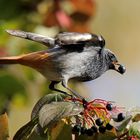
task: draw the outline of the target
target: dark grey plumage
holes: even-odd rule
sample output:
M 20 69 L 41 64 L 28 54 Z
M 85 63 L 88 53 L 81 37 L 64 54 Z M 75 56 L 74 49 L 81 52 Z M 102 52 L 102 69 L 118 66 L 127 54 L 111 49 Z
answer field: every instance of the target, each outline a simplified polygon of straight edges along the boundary
M 54 38 L 47 37 L 32 33 L 22 31 L 12 30 L 7 30 L 8 33 L 12 35 L 31 40 L 44 44 L 51 48 L 45 51 L 37 52 L 21 56 L 15 57 L 10 57 L 0 58 L 0 64 L 5 64 L 3 63 L 10 64 L 15 64 L 17 63 L 29 66 L 37 70 L 41 73 L 48 79 L 52 81 L 49 87 L 54 90 L 65 93 L 65 92 L 54 88 L 54 85 L 59 82 L 62 82 L 62 85 L 72 92 L 76 96 L 82 98 L 80 95 L 73 91 L 67 86 L 67 82 L 71 79 L 73 79 L 81 81 L 88 81 L 93 80 L 99 77 L 105 72 L 110 69 L 116 70 L 117 71 L 122 74 L 125 72 L 125 68 L 121 65 L 119 64 L 117 59 L 115 55 L 108 49 L 104 48 L 105 44 L 105 41 L 102 36 L 98 36 L 94 34 L 86 33 L 83 34 L 79 33 L 68 32 L 60 33 Z

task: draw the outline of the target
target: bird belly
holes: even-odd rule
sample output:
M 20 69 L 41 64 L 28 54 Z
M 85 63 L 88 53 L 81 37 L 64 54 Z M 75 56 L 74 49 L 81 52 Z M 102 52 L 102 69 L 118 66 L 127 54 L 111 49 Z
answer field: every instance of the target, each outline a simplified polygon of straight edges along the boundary
M 59 54 L 59 57 L 56 57 L 52 59 L 55 66 L 55 70 L 56 68 L 57 70 L 56 74 L 58 72 L 61 80 L 62 79 L 66 79 L 64 78 L 71 79 L 75 79 L 79 80 L 78 79 L 82 81 L 83 80 L 85 81 L 86 80 L 88 81 L 93 79 L 90 74 L 89 69 L 88 71 L 89 67 L 90 66 L 88 66 L 90 62 L 89 60 L 94 54 L 95 53 L 90 54 L 89 52 L 84 52 L 80 53 L 76 52 L 72 52 L 70 53 L 61 55 L 61 57 Z M 90 70 L 92 69 L 91 67 Z
M 64 59 L 67 60 L 63 62 L 64 66 L 65 66 L 63 70 L 63 74 L 66 74 L 63 76 L 69 77 L 69 79 L 73 79 L 84 82 L 86 81 L 90 81 L 95 79 L 101 76 L 106 70 L 106 69 L 103 65 L 102 61 L 101 61 L 100 57 L 98 58 L 96 54 L 93 53 L 95 52 L 81 52 L 83 53 L 78 53 L 74 55 L 72 54 L 71 54 Z

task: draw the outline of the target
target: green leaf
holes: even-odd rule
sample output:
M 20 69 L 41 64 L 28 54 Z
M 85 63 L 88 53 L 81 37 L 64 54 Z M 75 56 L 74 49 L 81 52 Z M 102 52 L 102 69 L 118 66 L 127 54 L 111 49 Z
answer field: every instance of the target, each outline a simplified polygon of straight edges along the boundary
M 73 102 L 65 101 L 64 100 L 67 96 L 63 94 L 57 93 L 55 94 L 49 94 L 43 97 L 38 101 L 33 109 L 31 116 L 31 121 L 27 123 L 27 124 L 20 128 L 14 137 L 14 139 L 12 140 L 23 140 L 28 138 L 31 134 L 34 131 L 41 136 L 47 136 L 47 138 L 52 137 L 50 138 L 55 139 L 59 134 L 63 128 L 64 125 L 66 127 L 64 123 L 61 119 L 77 115 L 81 112 L 83 111 L 83 106 L 80 106 L 80 105 Z M 71 132 L 69 129 L 69 134 L 70 136 Z
M 48 104 L 52 102 L 59 102 L 64 100 L 64 99 L 68 96 L 63 94 L 57 93 L 53 93 L 55 94 L 48 94 L 42 97 L 35 105 L 33 109 L 31 114 L 31 118 L 35 118 L 34 117 L 38 116 L 40 110 L 42 106 L 45 106 L 43 105 Z
M 78 104 L 71 102 L 53 102 L 49 104 L 46 104 L 40 109 L 39 114 L 39 124 L 40 124 L 42 128 L 53 128 L 53 127 L 57 122 L 63 118 L 69 117 L 72 116 L 77 115 L 81 112 L 83 111 L 83 107 L 78 105 Z
M 140 121 L 140 113 L 138 114 L 137 114 L 133 117 L 132 121 L 135 122 L 136 122 Z
M 93 136 L 89 136 L 85 135 L 76 136 L 76 140 L 113 140 L 117 137 L 116 136 L 113 132 L 109 131 L 105 132 L 104 134 L 98 133 L 94 134 Z
M 140 107 L 135 107 L 129 110 L 129 111 L 131 114 L 133 118 L 132 119 L 133 122 L 137 122 L 140 121 Z
M 139 138 L 140 140 L 140 121 L 138 122 L 136 122 L 132 123 L 129 129 L 129 136 L 135 136 Z
M 13 139 L 14 140 L 27 140 L 27 139 L 30 135 L 33 130 L 33 129 L 38 122 L 38 118 L 35 118 L 33 119 L 22 127 L 17 131 Z
M 72 137 L 71 126 L 64 124 L 65 123 L 61 121 L 56 127 L 52 129 L 51 136 L 51 140 L 72 140 Z
M 51 139 L 55 139 L 59 134 L 60 133 L 62 128 L 63 128 L 64 122 L 61 121 L 62 118 L 66 118 L 72 116 L 77 115 L 81 112 L 83 111 L 83 107 L 78 104 L 71 102 L 69 102 L 63 101 L 66 96 L 62 94 L 58 93 L 60 94 L 50 94 L 45 96 L 35 105 L 36 107 L 33 112 L 34 112 L 34 116 L 33 114 L 32 117 L 37 116 L 39 117 L 39 125 L 37 125 L 35 131 L 41 136 L 45 136 L 45 134 L 48 138 L 50 135 Z
M 114 120 L 113 126 L 118 130 L 116 131 L 120 131 L 119 132 L 124 130 L 125 128 L 126 130 L 126 127 L 132 118 L 132 117 L 133 116 L 130 115 L 126 116 L 126 117 L 123 121 L 119 122 L 115 122 Z

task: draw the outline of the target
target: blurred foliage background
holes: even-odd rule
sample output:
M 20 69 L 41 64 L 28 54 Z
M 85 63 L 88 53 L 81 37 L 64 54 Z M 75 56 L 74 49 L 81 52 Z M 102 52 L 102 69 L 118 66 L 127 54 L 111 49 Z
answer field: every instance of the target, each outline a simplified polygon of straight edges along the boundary
M 0 0 L 0 56 L 6 56 L 17 55 L 45 49 L 47 47 L 34 42 L 9 36 L 5 31 L 7 29 L 18 29 L 33 32 L 44 35 L 53 36 L 62 31 L 90 32 L 103 35 L 106 40 L 106 47 L 112 50 L 118 57 L 119 61 L 125 65 L 127 70 L 126 74 L 123 76 L 117 73 L 109 71 L 100 78 L 94 81 L 88 82 L 81 87 L 79 84 L 75 84 L 78 89 L 85 97 L 92 98 L 100 98 L 108 100 L 112 100 L 126 107 L 130 107 L 140 105 L 139 101 L 140 97 L 139 93 L 140 91 L 139 85 L 140 81 L 140 76 L 139 72 L 140 68 L 140 61 L 139 63 L 140 55 L 140 41 L 139 37 L 140 27 L 140 19 L 139 15 L 140 11 L 140 1 L 136 0 L 133 1 L 129 0 L 79 0 L 11 0 L 13 1 L 5 0 Z M 8 112 L 9 120 L 10 136 L 13 136 L 18 129 L 30 119 L 30 115 L 32 108 L 38 99 L 45 94 L 50 93 L 48 86 L 49 82 L 41 75 L 32 69 L 22 66 L 16 65 L 14 66 L 0 66 L 0 112 L 2 113 L 6 111 Z M 86 86 L 89 92 L 82 90 Z

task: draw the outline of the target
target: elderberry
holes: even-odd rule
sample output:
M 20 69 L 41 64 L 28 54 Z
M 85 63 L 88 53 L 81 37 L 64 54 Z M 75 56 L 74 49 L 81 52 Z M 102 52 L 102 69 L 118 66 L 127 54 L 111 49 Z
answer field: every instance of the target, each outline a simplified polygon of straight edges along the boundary
M 126 71 L 125 67 L 121 65 L 121 67 L 120 65 L 118 69 L 121 74 L 122 74 Z
M 124 120 L 125 118 L 125 117 L 123 113 L 119 113 L 117 117 L 117 121 L 120 122 Z
M 97 133 L 97 127 L 93 125 L 91 128 L 94 132 L 95 133 Z
M 104 126 L 100 126 L 99 129 L 100 134 L 101 133 L 105 133 L 106 129 L 106 127 Z
M 74 133 L 80 133 L 81 131 L 81 126 L 79 125 L 75 125 L 72 129 L 72 133 L 76 134 Z
M 106 105 L 106 109 L 109 111 L 111 111 L 113 108 L 112 104 L 109 103 Z
M 113 126 L 109 123 L 106 124 L 106 129 L 108 130 L 112 130 L 113 128 Z
M 81 133 L 82 135 L 86 134 L 87 129 L 85 127 L 81 127 Z
M 101 126 L 103 123 L 103 121 L 99 118 L 95 120 L 95 122 L 97 126 Z
M 94 133 L 93 129 L 89 128 L 91 129 L 88 129 L 87 128 L 86 133 L 88 136 L 92 136 Z

